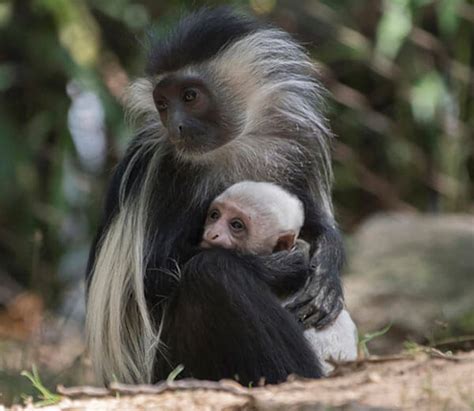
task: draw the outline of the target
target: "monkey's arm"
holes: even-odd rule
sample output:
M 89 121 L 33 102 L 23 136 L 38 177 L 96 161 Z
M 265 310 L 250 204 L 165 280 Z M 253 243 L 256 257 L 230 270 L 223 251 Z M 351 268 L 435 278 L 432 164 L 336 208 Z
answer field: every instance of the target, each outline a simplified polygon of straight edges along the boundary
M 311 244 L 312 255 L 310 259 L 310 273 L 309 278 L 305 285 L 297 292 L 296 296 L 286 307 L 300 319 L 306 328 L 313 327 L 321 329 L 335 320 L 343 308 L 343 293 L 340 275 L 344 260 L 344 249 L 342 239 L 337 227 L 315 212 L 307 216 L 304 229 L 306 238 Z
M 291 251 L 281 251 L 265 256 L 255 256 L 249 259 L 254 264 L 255 270 L 258 274 L 259 278 L 269 286 L 273 292 L 280 296 L 286 296 L 293 293 L 302 288 L 310 275 L 309 262 L 309 245 L 303 241 L 298 241 L 295 246 Z
M 179 362 L 185 366 L 181 376 L 215 380 L 238 377 L 241 384 L 246 385 L 250 382 L 258 382 L 263 375 L 268 383 L 284 382 L 290 373 L 311 378 L 320 376 L 319 362 L 303 336 L 303 331 L 288 312 L 281 307 L 279 300 L 259 278 L 260 267 L 256 261 L 228 250 L 216 248 L 202 251 L 186 263 L 182 268 L 180 285 L 169 304 L 163 330 L 163 340 L 169 348 L 170 365 L 162 358 L 158 358 L 157 379 L 164 379 Z

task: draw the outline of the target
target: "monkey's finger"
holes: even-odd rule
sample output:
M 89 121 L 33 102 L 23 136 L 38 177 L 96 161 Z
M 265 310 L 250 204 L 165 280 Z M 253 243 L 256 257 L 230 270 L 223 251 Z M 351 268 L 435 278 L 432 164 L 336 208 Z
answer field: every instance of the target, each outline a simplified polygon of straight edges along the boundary
M 305 327 L 315 327 L 316 329 L 320 329 L 332 323 L 337 317 L 343 308 L 343 304 L 342 300 L 338 299 L 334 301 L 334 304 L 330 307 L 329 311 L 325 309 L 316 310 L 314 314 L 307 316 L 303 319 L 303 323 Z
M 322 310 L 315 310 L 311 315 L 307 315 L 302 321 L 303 326 L 306 328 L 317 328 L 315 329 L 322 328 L 318 325 L 326 318 L 327 313 L 326 313 Z
M 298 308 L 294 313 L 298 319 L 306 328 L 314 326 L 320 322 L 327 314 L 324 310 L 319 310 L 311 301 L 305 305 Z
M 298 291 L 292 301 L 288 302 L 284 307 L 291 311 L 299 309 L 304 306 L 310 304 L 314 297 L 315 296 L 310 293 L 306 292 L 306 288 Z
M 303 321 L 307 316 L 312 315 L 316 308 L 312 302 L 312 298 L 295 301 L 291 303 L 286 305 L 285 308 L 289 310 L 291 313 L 295 314 L 300 321 Z
M 288 308 L 290 311 L 300 309 L 303 305 L 308 305 L 308 310 L 312 306 L 318 307 L 318 306 L 323 304 L 324 298 L 327 294 L 327 287 L 321 286 L 316 281 L 310 281 L 302 291 L 300 291 L 294 300 L 288 304 Z
M 318 328 L 322 328 L 336 319 L 343 307 L 343 302 L 336 291 L 327 287 L 321 287 L 315 295 L 311 292 L 316 288 L 309 286 L 295 300 L 288 304 L 286 308 L 291 312 L 296 315 L 299 320 L 303 322 L 306 327 L 311 326 Z

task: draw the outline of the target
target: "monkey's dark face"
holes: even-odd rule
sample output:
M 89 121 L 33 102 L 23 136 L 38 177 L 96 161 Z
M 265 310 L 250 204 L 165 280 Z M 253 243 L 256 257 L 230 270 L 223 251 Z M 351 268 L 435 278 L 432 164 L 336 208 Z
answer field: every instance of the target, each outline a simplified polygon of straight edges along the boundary
M 153 92 L 153 98 L 162 123 L 168 133 L 169 140 L 178 150 L 194 153 L 205 153 L 213 150 L 230 141 L 229 132 L 224 125 L 216 100 L 202 80 L 190 77 L 167 76 L 156 85 Z

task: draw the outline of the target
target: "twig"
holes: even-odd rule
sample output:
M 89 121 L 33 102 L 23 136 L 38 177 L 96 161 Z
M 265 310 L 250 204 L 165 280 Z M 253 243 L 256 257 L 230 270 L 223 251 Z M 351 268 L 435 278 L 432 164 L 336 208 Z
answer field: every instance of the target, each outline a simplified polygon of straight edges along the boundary
M 435 348 L 431 347 L 427 347 L 425 351 L 430 357 L 437 358 L 445 360 L 454 362 L 458 362 L 462 361 L 462 359 L 455 356 L 446 354 Z
M 474 345 L 474 335 L 465 335 L 467 336 L 451 337 L 446 338 L 438 341 L 434 345 L 435 348 L 446 345 L 455 344 L 461 344 L 466 343 Z
M 237 395 L 250 395 L 246 389 L 239 384 L 229 380 L 222 380 L 218 382 L 192 379 L 188 379 L 184 380 L 173 381 L 169 382 L 165 381 L 155 385 L 130 385 L 118 383 L 115 382 L 110 384 L 110 390 L 114 392 L 127 395 L 146 394 L 159 394 L 168 391 L 191 390 L 207 390 L 228 392 Z
M 325 360 L 334 366 L 354 366 L 361 365 L 367 363 L 382 363 L 386 362 L 406 360 L 413 359 L 414 356 L 406 354 L 407 355 L 402 355 L 380 356 L 375 356 L 375 355 L 364 358 L 357 359 L 353 361 L 343 361 Z
M 362 358 L 352 361 L 343 361 L 325 360 L 332 365 L 337 368 L 346 367 L 352 367 L 362 365 L 368 363 L 383 363 L 387 362 L 407 360 L 411 360 L 415 359 L 416 355 L 412 354 L 400 354 L 402 355 L 380 356 L 371 356 L 366 358 Z M 447 360 L 447 361 L 458 362 L 462 361 L 462 359 L 458 357 L 452 355 L 448 355 L 435 348 L 431 347 L 423 347 L 422 352 L 428 355 L 433 358 L 437 358 Z
M 57 392 L 63 396 L 72 397 L 104 397 L 112 394 L 112 392 L 106 388 L 88 386 L 70 387 L 65 387 L 62 385 L 57 385 Z

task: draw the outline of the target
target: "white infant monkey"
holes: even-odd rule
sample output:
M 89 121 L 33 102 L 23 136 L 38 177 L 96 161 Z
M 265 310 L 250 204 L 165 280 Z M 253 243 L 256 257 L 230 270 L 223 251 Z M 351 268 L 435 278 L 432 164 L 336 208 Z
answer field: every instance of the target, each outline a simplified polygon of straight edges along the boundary
M 203 238 L 200 245 L 205 248 L 218 247 L 238 250 L 243 253 L 263 255 L 279 251 L 292 249 L 298 241 L 303 248 L 310 248 L 304 240 L 297 240 L 304 221 L 304 212 L 303 205 L 299 199 L 276 184 L 263 182 L 244 181 L 235 184 L 228 188 L 213 201 L 209 209 L 204 228 Z M 334 322 L 324 328 L 317 330 L 313 328 L 305 330 L 304 335 L 321 361 L 324 374 L 328 375 L 333 369 L 332 365 L 326 361 L 331 359 L 344 361 L 355 360 L 357 356 L 357 330 L 347 310 L 343 309 Z M 291 302 L 291 297 L 283 302 Z
M 227 189 L 214 200 L 210 206 L 205 224 L 202 247 L 217 247 L 236 249 L 242 252 L 259 255 L 270 254 L 275 251 L 288 250 L 294 246 L 304 221 L 304 213 L 303 206 L 300 200 L 277 185 L 270 183 L 244 181 L 233 185 Z

